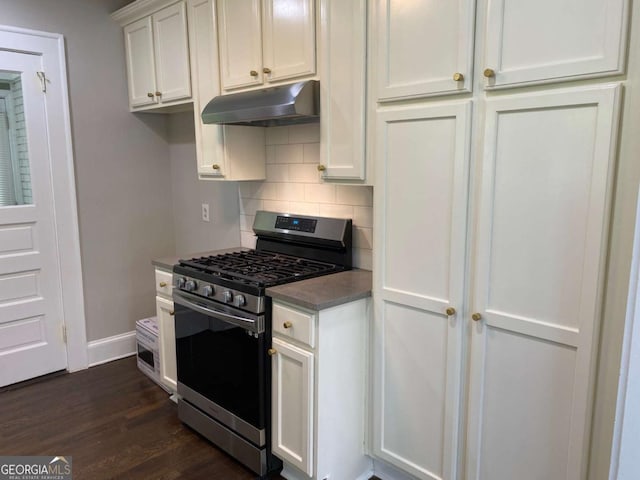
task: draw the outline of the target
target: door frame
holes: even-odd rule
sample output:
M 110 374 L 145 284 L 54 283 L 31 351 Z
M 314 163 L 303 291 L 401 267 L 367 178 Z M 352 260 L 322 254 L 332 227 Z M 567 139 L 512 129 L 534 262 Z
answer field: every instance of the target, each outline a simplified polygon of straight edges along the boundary
M 62 287 L 61 296 L 63 312 L 63 322 L 66 328 L 67 370 L 71 372 L 88 368 L 88 360 L 84 302 L 74 167 L 64 40 L 63 35 L 8 26 L 0 25 L 0 49 L 41 56 L 46 78 L 46 89 L 45 102 L 51 170 L 51 178 L 54 200 L 56 244 L 59 262 L 59 276 Z

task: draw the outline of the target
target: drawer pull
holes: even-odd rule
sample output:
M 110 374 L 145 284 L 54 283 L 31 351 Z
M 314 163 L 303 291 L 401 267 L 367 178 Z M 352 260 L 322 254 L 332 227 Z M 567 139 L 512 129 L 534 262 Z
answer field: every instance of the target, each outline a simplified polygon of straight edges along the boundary
M 283 327 L 286 329 L 292 328 L 293 325 L 292 322 L 288 321 L 286 321 L 283 323 Z
M 255 70 L 251 70 L 250 72 L 250 76 L 255 77 L 257 77 L 258 76 L 258 72 Z
M 163 281 L 159 283 L 159 285 L 162 289 L 163 288 L 167 286 L 167 283 Z
M 479 313 L 474 313 L 472 316 L 472 320 L 477 321 L 481 320 L 482 318 L 481 314 Z
M 456 312 L 455 308 L 451 307 L 448 307 L 445 312 L 447 316 L 452 316 L 456 314 Z
M 267 350 L 268 355 L 270 356 L 274 356 L 277 352 L 277 350 L 273 348 L 271 348 Z

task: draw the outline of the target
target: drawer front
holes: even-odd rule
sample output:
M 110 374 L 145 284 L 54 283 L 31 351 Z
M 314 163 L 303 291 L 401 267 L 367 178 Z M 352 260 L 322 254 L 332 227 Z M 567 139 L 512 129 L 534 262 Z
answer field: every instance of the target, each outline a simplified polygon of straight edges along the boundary
M 285 337 L 294 339 L 315 348 L 315 314 L 303 311 L 278 303 L 273 303 L 273 332 Z
M 156 288 L 157 294 L 169 297 L 172 295 L 172 273 L 160 269 L 156 269 L 155 272 Z

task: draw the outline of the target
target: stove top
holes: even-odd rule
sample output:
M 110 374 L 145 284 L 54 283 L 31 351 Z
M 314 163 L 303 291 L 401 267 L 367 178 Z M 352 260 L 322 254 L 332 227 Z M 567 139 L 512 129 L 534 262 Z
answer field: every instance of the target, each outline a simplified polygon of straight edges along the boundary
M 265 288 L 290 282 L 318 276 L 343 270 L 341 266 L 284 254 L 253 250 L 249 250 L 194 258 L 180 261 L 179 265 L 211 277 L 211 280 L 220 279 L 239 284 L 261 288 Z

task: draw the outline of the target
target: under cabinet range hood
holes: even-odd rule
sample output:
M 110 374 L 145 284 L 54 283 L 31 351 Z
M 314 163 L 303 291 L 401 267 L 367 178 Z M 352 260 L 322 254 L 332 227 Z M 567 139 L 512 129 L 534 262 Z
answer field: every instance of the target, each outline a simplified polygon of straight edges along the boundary
M 217 96 L 208 103 L 201 114 L 203 122 L 207 124 L 240 125 L 259 126 L 266 127 L 319 122 L 320 106 L 320 95 L 319 80 L 309 80 L 302 82 L 233 94 Z

